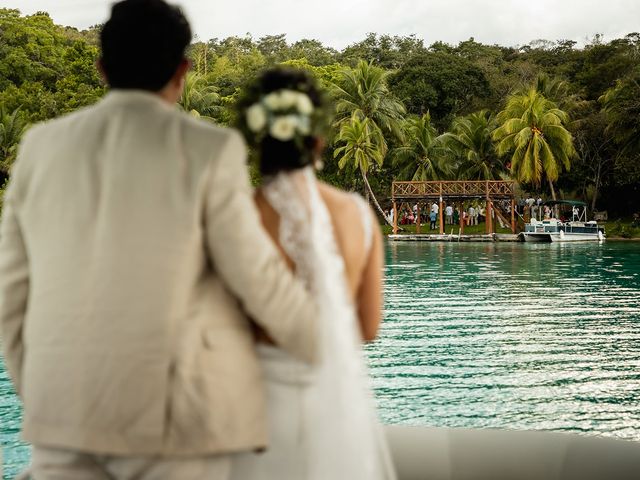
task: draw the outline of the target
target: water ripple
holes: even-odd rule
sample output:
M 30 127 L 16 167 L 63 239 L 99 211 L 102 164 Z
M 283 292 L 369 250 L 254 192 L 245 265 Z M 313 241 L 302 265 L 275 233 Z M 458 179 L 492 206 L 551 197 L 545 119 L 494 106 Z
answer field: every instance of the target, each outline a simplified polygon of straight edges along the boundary
M 612 243 L 603 244 L 565 245 L 430 243 L 397 243 L 388 245 L 385 296 L 385 320 L 379 341 L 366 348 L 381 416 L 385 422 L 435 426 L 556 430 L 640 440 L 640 244 Z

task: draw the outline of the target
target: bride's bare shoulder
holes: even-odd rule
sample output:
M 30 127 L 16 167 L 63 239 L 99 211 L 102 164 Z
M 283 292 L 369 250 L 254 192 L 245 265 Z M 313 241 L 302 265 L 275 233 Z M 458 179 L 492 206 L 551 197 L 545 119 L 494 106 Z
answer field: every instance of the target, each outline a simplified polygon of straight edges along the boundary
M 343 218 L 344 217 L 348 218 L 358 214 L 358 207 L 355 202 L 352 194 L 341 190 L 322 182 L 318 182 L 320 193 L 332 216 L 333 217 Z
M 324 183 L 319 182 L 319 190 L 332 218 L 333 223 L 337 233 L 339 242 L 353 242 L 359 249 L 362 245 L 364 232 L 363 227 L 362 213 L 361 205 L 358 205 L 357 200 L 352 193 L 343 191 Z

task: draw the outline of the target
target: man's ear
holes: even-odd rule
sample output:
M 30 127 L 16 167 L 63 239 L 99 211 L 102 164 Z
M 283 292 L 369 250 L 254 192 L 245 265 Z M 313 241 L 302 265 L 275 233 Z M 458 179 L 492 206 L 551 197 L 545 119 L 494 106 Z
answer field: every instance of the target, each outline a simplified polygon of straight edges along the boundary
M 180 62 L 173 77 L 173 81 L 181 85 L 183 84 L 186 76 L 192 65 L 191 61 L 185 58 Z
M 95 66 L 99 73 L 102 80 L 105 85 L 109 84 L 107 76 L 104 68 L 104 64 L 102 58 L 98 58 L 95 63 Z
M 323 137 L 317 136 L 313 138 L 313 150 L 314 154 L 318 155 L 322 154 L 326 146 L 326 141 Z

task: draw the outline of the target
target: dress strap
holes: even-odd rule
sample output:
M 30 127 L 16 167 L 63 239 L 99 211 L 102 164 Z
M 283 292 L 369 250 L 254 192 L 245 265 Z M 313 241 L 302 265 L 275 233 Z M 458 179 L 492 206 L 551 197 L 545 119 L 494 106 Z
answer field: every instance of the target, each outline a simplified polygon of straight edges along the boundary
M 362 220 L 362 224 L 364 232 L 364 246 L 367 257 L 371 249 L 373 238 L 373 230 L 372 217 L 368 203 L 360 195 L 353 193 L 352 195 L 360 211 L 360 216 Z

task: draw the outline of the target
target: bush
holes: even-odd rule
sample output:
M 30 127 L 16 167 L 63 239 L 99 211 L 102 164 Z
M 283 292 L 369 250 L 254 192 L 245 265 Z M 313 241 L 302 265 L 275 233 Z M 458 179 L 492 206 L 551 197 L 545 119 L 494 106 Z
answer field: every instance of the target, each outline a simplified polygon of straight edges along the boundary
M 3 184 L 0 187 L 0 213 L 2 212 L 3 198 L 4 193 L 8 182 L 8 180 L 5 180 Z
M 627 224 L 623 224 L 622 219 L 617 219 L 612 226 L 608 228 L 607 233 L 608 236 L 626 238 L 632 238 L 636 236 L 640 233 L 637 228 L 635 228 L 631 225 Z

